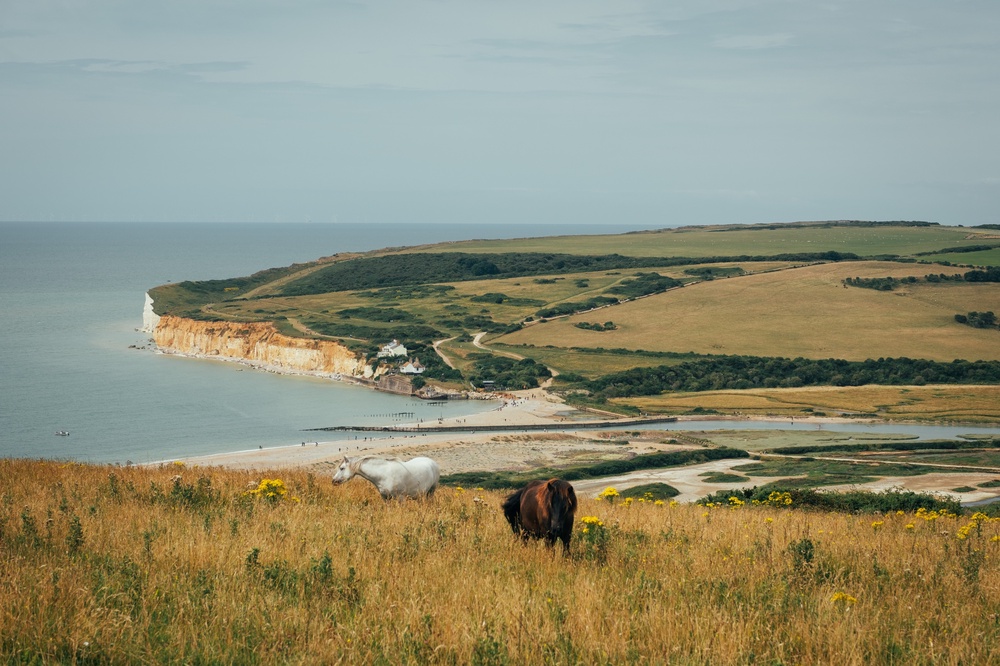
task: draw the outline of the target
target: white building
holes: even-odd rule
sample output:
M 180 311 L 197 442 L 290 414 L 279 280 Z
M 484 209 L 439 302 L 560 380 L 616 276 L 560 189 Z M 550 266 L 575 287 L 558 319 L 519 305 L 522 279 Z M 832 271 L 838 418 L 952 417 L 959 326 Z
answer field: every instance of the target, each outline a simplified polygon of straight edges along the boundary
M 377 358 L 389 358 L 406 356 L 408 352 L 404 346 L 394 339 L 389 343 L 383 346 L 377 354 Z
M 400 368 L 400 372 L 404 374 L 422 374 L 426 368 L 415 358 L 404 365 Z

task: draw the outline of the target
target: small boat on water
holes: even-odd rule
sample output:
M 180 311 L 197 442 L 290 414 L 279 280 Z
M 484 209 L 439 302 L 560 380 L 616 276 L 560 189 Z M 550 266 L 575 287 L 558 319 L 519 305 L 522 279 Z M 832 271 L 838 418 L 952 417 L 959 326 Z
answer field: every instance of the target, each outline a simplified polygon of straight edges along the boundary
M 63 430 L 60 430 L 55 432 L 56 437 L 57 436 L 69 436 L 71 432 Z

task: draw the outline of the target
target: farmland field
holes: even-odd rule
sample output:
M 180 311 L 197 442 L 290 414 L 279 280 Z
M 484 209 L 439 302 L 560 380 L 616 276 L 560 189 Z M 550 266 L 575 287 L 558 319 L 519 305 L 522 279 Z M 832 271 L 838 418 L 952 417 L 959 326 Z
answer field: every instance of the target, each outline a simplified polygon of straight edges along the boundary
M 917 421 L 1000 422 L 1000 386 L 881 386 L 869 385 L 857 387 L 814 387 L 763 389 L 752 389 L 737 391 L 711 391 L 695 393 L 666 393 L 656 396 L 623 399 L 619 401 L 639 408 L 644 412 L 669 414 L 688 413 L 697 408 L 725 414 L 802 416 L 822 414 L 833 415 L 867 415 L 886 420 Z
M 995 232 L 955 227 L 938 226 L 918 227 L 901 226 L 887 227 L 841 226 L 752 225 L 743 227 L 692 227 L 601 236 L 571 236 L 506 240 L 466 241 L 423 247 L 416 251 L 497 252 L 560 252 L 574 254 L 602 254 L 615 253 L 631 256 L 676 256 L 701 257 L 725 255 L 794 253 L 832 251 L 869 256 L 884 254 L 911 255 L 918 252 L 929 252 L 976 244 L 978 236 L 989 236 Z
M 902 356 L 947 361 L 958 358 L 1000 360 L 1000 335 L 997 331 L 956 325 L 954 315 L 995 305 L 1000 311 L 1000 285 L 963 283 L 917 284 L 890 292 L 845 287 L 842 281 L 850 277 L 921 276 L 930 273 L 953 272 L 957 269 L 931 265 L 878 262 L 847 262 L 815 265 L 781 271 L 704 282 L 597 311 L 529 327 L 497 339 L 508 345 L 624 348 L 663 351 L 860 360 L 870 358 Z M 574 327 L 575 322 L 614 319 L 617 330 L 597 333 Z

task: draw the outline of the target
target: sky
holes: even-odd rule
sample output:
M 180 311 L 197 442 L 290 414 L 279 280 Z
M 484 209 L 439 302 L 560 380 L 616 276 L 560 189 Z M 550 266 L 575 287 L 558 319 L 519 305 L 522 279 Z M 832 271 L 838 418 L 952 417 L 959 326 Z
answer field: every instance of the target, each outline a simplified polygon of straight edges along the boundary
M 404 1 L 260 0 L 0 0 L 0 221 L 436 222 L 469 224 L 594 223 L 639 227 L 845 219 L 916 220 L 968 225 L 1000 222 L 1000 1 L 994 0 L 659 0 L 410 0 Z

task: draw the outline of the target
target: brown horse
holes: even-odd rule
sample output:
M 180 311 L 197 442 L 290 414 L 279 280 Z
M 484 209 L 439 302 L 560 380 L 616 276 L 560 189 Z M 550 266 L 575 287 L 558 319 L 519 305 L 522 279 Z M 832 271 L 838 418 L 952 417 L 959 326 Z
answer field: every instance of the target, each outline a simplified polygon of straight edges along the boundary
M 523 488 L 511 494 L 502 504 L 503 511 L 515 535 L 520 535 L 526 542 L 529 537 L 545 540 L 547 546 L 552 547 L 557 539 L 563 542 L 564 552 L 568 552 L 570 540 L 577 503 L 575 492 L 571 484 L 563 480 L 554 478 L 547 481 L 539 480 L 530 482 Z

